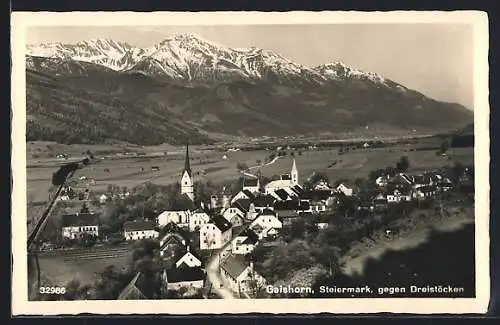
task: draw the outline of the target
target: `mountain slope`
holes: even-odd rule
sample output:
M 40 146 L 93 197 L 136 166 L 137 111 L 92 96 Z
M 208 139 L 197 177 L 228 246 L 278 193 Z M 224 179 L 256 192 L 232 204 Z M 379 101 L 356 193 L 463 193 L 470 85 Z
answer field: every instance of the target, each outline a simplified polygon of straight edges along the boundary
M 206 134 L 216 133 L 239 136 L 277 136 L 301 134 L 314 135 L 322 133 L 337 134 L 351 132 L 370 126 L 401 132 L 434 132 L 461 127 L 472 122 L 472 113 L 460 105 L 438 102 L 374 73 L 361 72 L 337 62 L 313 68 L 304 67 L 272 52 L 258 49 L 230 49 L 189 34 L 173 36 L 147 49 L 134 48 L 124 43 L 96 41 L 79 43 L 75 46 L 53 45 L 45 52 L 33 47 L 30 53 L 39 55 L 27 57 L 28 114 L 30 118 L 28 126 L 29 139 L 37 139 L 80 142 L 101 142 L 111 138 L 141 144 L 154 144 L 163 142 L 182 143 L 189 137 L 193 143 L 210 141 Z

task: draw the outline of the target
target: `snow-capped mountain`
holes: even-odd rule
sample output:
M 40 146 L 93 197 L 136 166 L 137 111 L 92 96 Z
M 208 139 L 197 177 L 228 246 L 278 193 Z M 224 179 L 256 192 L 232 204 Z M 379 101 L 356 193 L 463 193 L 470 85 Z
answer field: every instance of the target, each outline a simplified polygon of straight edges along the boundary
M 49 43 L 43 43 L 39 45 L 28 45 L 26 53 L 30 56 L 53 58 L 66 59 L 91 63 L 98 64 L 114 70 L 122 70 L 127 68 L 135 62 L 134 58 L 129 56 L 136 54 L 135 48 L 124 42 L 119 42 L 108 39 L 92 39 L 94 40 L 83 41 L 73 44 Z
M 320 74 L 324 77 L 328 79 L 339 80 L 351 79 L 368 80 L 372 82 L 377 83 L 384 84 L 386 81 L 386 79 L 380 75 L 376 73 L 369 72 L 365 72 L 351 68 L 341 62 L 337 61 L 336 62 L 325 64 L 314 68 L 314 70 Z
M 126 43 L 113 41 L 108 39 L 99 39 L 71 44 L 49 43 L 36 46 L 28 46 L 27 53 L 30 56 L 67 59 L 92 63 L 101 65 L 116 71 L 141 73 L 153 77 L 193 83 L 229 82 L 238 80 L 253 81 L 271 81 L 281 83 L 293 82 L 318 84 L 327 81 L 349 79 L 367 80 L 384 85 L 386 79 L 374 73 L 366 73 L 349 67 L 339 62 L 328 64 L 313 68 L 309 68 L 294 62 L 274 52 L 253 47 L 248 49 L 230 48 L 204 39 L 194 34 L 179 34 L 168 38 L 151 47 L 143 48 L 134 47 Z

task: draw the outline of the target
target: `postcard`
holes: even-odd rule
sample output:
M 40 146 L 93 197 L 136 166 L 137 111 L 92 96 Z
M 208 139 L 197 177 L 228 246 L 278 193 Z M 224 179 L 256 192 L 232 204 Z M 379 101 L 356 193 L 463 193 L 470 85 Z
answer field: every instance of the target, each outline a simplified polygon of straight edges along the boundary
M 12 13 L 12 239 L 13 315 L 142 314 L 337 314 L 389 312 L 420 314 L 485 313 L 490 296 L 489 261 L 489 136 L 488 67 L 488 16 L 479 11 L 433 12 L 396 11 L 392 12 L 32 12 Z

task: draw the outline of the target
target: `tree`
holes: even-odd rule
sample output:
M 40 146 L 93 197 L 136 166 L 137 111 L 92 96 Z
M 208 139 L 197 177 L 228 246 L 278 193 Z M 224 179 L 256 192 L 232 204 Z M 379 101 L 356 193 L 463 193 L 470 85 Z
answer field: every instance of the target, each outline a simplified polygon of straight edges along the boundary
M 369 176 L 369 180 L 374 181 L 379 177 L 384 176 L 386 174 L 386 170 L 382 169 L 375 169 L 377 170 L 370 171 Z
M 407 171 L 410 165 L 410 164 L 409 160 L 407 156 L 402 156 L 398 162 L 397 161 L 396 168 L 397 172 L 398 172 L 402 173 Z
M 443 154 L 447 152 L 450 149 L 451 145 L 451 141 L 450 139 L 447 139 L 443 140 L 437 153 L 439 154 Z
M 397 172 L 398 172 L 396 168 L 392 166 L 388 166 L 387 168 L 386 166 L 385 173 L 390 177 L 391 177 L 395 176 Z
M 65 294 L 62 296 L 62 300 L 86 300 L 88 297 L 89 292 L 92 286 L 88 285 L 82 285 L 79 280 L 75 279 L 74 279 L 69 282 L 65 285 L 66 290 Z
M 241 172 L 244 171 L 248 170 L 249 166 L 244 163 L 238 162 L 236 166 L 237 170 Z

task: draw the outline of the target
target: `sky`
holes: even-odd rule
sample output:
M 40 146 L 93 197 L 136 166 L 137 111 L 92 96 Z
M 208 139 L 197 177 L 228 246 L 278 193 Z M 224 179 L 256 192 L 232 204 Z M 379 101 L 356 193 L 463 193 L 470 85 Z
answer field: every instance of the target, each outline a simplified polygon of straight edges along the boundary
M 353 68 L 368 72 L 374 72 L 437 100 L 459 103 L 473 110 L 473 43 L 472 30 L 470 24 L 421 24 L 341 24 L 255 25 L 169 26 L 141 26 L 135 27 L 83 26 L 29 27 L 26 37 L 27 44 L 37 44 L 43 42 L 54 42 L 73 43 L 83 40 L 99 38 L 108 38 L 140 47 L 150 46 L 166 38 L 179 33 L 194 33 L 208 40 L 230 47 L 248 48 L 253 46 L 275 52 L 300 64 L 311 67 L 336 61 L 340 61 Z

